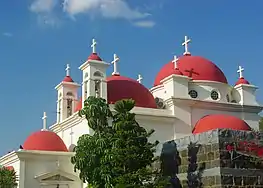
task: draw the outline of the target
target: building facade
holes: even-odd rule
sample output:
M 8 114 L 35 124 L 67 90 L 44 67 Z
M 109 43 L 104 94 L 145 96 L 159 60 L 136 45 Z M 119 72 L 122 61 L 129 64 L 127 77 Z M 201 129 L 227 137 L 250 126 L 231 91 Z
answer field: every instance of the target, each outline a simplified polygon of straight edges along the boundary
M 129 98 L 135 100 L 136 106 L 133 110 L 140 125 L 146 128 L 156 130 L 151 140 L 158 140 L 162 143 L 172 140 L 180 139 L 190 135 L 195 135 L 217 129 L 229 129 L 246 131 L 259 129 L 258 124 L 262 107 L 257 101 L 255 93 L 258 88 L 246 80 L 243 74 L 244 69 L 240 66 L 238 70 L 239 76 L 234 87 L 229 85 L 224 73 L 211 61 L 203 57 L 191 55 L 188 49 L 189 44 L 191 40 L 186 37 L 183 43 L 186 52 L 181 56 L 175 57 L 161 68 L 156 77 L 152 88 L 148 89 L 142 84 L 142 78 L 140 74 L 137 80 L 123 76 L 118 71 L 118 64 L 120 59 L 115 53 L 111 63 L 105 62 L 98 54 L 96 50 L 96 40 L 92 40 L 92 53 L 79 68 L 82 72 L 82 83 L 76 83 L 70 75 L 70 67 L 67 65 L 65 78 L 56 86 L 57 94 L 57 122 L 47 128 L 46 121 L 47 116 L 44 112 L 43 119 L 43 129 L 30 135 L 19 149 L 0 157 L 0 164 L 7 167 L 11 167 L 17 172 L 19 188 L 38 187 L 53 188 L 57 187 L 64 188 L 76 188 L 85 187 L 78 177 L 78 173 L 74 171 L 70 159 L 74 155 L 73 150 L 79 137 L 84 134 L 92 134 L 86 120 L 78 116 L 78 112 L 82 107 L 89 96 L 96 96 L 106 99 L 112 109 L 116 101 Z M 106 71 L 112 63 L 114 69 L 111 76 L 106 76 Z M 161 143 L 156 153 L 160 153 L 162 145 Z M 81 88 L 81 97 L 77 94 Z

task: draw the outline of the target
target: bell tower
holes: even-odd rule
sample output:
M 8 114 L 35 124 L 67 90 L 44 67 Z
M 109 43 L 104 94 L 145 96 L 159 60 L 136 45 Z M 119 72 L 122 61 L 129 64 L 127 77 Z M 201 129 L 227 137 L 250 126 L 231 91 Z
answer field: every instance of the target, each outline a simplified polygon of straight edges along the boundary
M 67 64 L 66 71 L 66 75 L 65 77 L 60 84 L 58 84 L 55 88 L 57 91 L 57 123 L 59 123 L 63 121 L 67 118 L 71 116 L 74 112 L 75 106 L 76 108 L 77 98 L 78 98 L 77 93 L 78 89 L 80 86 L 78 83 L 74 82 L 70 75 L 70 68 L 69 64 Z
M 82 102 L 84 103 L 85 100 L 90 96 L 95 96 L 103 98 L 107 100 L 107 88 L 106 75 L 106 71 L 110 64 L 105 62 L 98 56 L 96 52 L 96 47 L 97 43 L 94 38 L 91 45 L 92 49 L 92 54 L 89 56 L 87 61 L 82 64 L 79 68 L 83 72 L 82 93 Z

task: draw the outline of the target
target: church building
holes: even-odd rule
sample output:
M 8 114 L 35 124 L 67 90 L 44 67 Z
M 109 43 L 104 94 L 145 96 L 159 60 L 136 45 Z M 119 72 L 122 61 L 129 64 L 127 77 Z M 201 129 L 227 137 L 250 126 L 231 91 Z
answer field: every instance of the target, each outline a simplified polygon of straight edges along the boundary
M 165 63 L 154 79 L 154 85 L 149 89 L 144 86 L 142 75 L 138 75 L 137 79 L 129 78 L 118 71 L 119 56 L 114 54 L 110 64 L 100 56 L 96 50 L 97 42 L 93 38 L 91 46 L 92 52 L 87 59 L 79 68 L 82 72 L 82 83 L 76 83 L 70 74 L 70 66 L 67 64 L 65 77 L 55 88 L 57 92 L 57 118 L 55 124 L 47 126 L 47 113 L 43 113 L 43 128 L 29 135 L 19 149 L 0 157 L 0 165 L 14 169 L 18 176 L 18 188 L 86 188 L 74 171 L 70 159 L 74 154 L 73 150 L 77 143 L 79 137 L 84 134 L 91 134 L 91 130 L 88 126 L 86 119 L 79 117 L 78 111 L 82 109 L 85 100 L 90 96 L 96 96 L 106 99 L 112 109 L 115 102 L 122 99 L 134 99 L 137 105 L 133 110 L 140 125 L 148 129 L 154 129 L 155 132 L 151 139 L 160 141 L 160 145 L 157 151 L 159 155 L 162 148 L 162 143 L 169 141 L 218 129 L 226 129 L 246 131 L 259 129 L 258 122 L 260 118 L 259 114 L 262 110 L 262 106 L 256 101 L 256 92 L 258 88 L 247 80 L 244 75 L 244 67 L 238 66 L 238 77 L 235 85 L 230 85 L 222 70 L 210 60 L 198 55 L 192 55 L 189 50 L 190 39 L 186 35 L 182 45 L 184 48 L 184 55 L 171 57 L 171 62 Z M 112 75 L 106 75 L 106 70 L 112 66 L 113 70 Z M 81 97 L 77 94 L 81 89 Z

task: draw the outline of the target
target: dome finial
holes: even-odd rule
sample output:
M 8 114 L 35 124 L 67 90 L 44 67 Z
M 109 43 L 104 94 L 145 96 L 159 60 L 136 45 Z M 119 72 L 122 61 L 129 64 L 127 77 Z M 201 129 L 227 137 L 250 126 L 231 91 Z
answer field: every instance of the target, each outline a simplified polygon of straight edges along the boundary
M 42 121 L 43 119 L 43 127 L 42 131 L 48 130 L 47 129 L 47 116 L 45 111 L 43 114 Z
M 120 59 L 119 58 L 116 54 L 114 54 L 114 58 L 112 62 L 110 63 L 114 65 L 114 70 L 112 74 L 113 75 L 119 75 L 119 73 L 117 69 L 117 63 Z
M 174 57 L 174 58 L 172 62 L 174 63 L 174 69 L 178 69 L 177 62 L 179 59 L 175 54 Z
M 91 46 L 92 50 L 92 53 L 96 53 L 96 47 L 97 43 L 95 39 L 93 38 Z
M 65 70 L 66 70 L 66 76 L 70 76 L 70 65 L 68 63 Z
M 243 78 L 243 74 L 244 68 L 241 66 L 239 66 L 237 72 L 238 74 L 239 72 L 239 78 Z
M 186 36 L 185 35 L 185 39 L 183 43 L 182 44 L 183 47 L 184 45 L 185 49 L 184 55 L 190 55 L 190 53 L 188 49 L 188 45 L 191 41 L 191 39 Z
M 137 80 L 141 85 L 143 78 L 141 75 L 142 74 L 138 74 L 138 78 Z

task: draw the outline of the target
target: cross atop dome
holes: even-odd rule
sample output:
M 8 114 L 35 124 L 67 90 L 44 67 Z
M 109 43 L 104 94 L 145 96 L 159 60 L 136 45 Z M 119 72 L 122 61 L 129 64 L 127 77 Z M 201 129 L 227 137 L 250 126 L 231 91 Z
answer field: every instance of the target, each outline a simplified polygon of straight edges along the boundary
M 239 78 L 243 78 L 243 76 L 244 68 L 241 66 L 240 65 L 237 71 L 238 74 L 239 72 Z
M 142 83 L 143 77 L 142 78 L 141 74 L 139 74 L 138 77 L 137 81 L 140 83 Z
M 43 119 L 43 127 L 42 131 L 48 130 L 47 129 L 47 116 L 45 111 L 43 114 L 42 121 Z
M 68 63 L 65 70 L 66 70 L 66 76 L 70 76 L 70 65 Z
M 174 54 L 174 58 L 172 62 L 174 63 L 174 69 L 178 69 L 177 65 L 177 61 L 180 59 L 175 55 Z
M 92 45 L 91 43 L 92 53 L 96 53 L 96 47 L 97 43 L 95 39 L 92 39 Z
M 112 74 L 113 75 L 119 75 L 119 73 L 117 67 L 117 63 L 118 63 L 120 59 L 119 58 L 116 54 L 114 54 L 114 58 L 112 62 L 110 63 L 114 65 L 114 70 Z
M 182 44 L 183 47 L 184 45 L 185 49 L 184 55 L 190 55 L 191 54 L 188 49 L 188 45 L 191 41 L 191 39 L 186 36 L 185 35 L 185 39 L 183 43 Z

